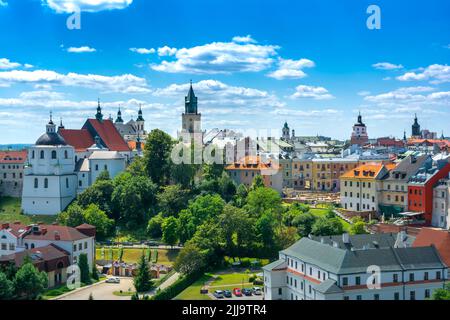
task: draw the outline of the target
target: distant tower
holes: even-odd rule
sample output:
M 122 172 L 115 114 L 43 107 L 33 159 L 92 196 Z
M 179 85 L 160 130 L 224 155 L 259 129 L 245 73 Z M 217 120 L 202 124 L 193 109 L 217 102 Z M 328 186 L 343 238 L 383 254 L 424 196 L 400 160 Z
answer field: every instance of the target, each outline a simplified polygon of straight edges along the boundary
M 351 145 L 355 145 L 364 146 L 368 141 L 368 135 L 367 131 L 366 126 L 362 121 L 362 117 L 360 113 L 359 114 L 357 119 L 357 123 L 353 126 L 353 131 L 351 137 Z
M 138 133 L 138 135 L 144 135 L 144 127 L 145 121 L 142 114 L 141 104 L 139 107 L 138 116 L 136 120 L 137 129 Z
M 98 103 L 96 116 L 95 116 L 97 120 L 101 122 L 102 121 L 103 121 L 102 109 L 101 108 L 100 103 L 100 99 L 98 99 Z
M 412 137 L 419 138 L 421 137 L 421 131 L 420 126 L 418 122 L 417 114 L 415 114 L 414 122 L 412 126 Z
M 296 130 L 292 129 L 292 135 L 291 139 L 294 140 L 295 138 L 295 131 Z
M 407 142 L 406 131 L 405 129 L 403 139 L 404 143 L 406 143 Z
M 191 134 L 196 133 L 202 133 L 201 124 L 201 115 L 198 111 L 198 105 L 197 107 L 198 100 L 195 95 L 191 81 L 189 90 L 188 94 L 185 98 L 185 111 L 182 115 L 182 132 Z
M 282 130 L 282 139 L 286 141 L 290 139 L 290 130 L 287 122 L 285 122 Z
M 62 129 L 65 129 L 64 124 L 63 126 L 62 118 L 60 118 L 60 124 L 58 128 L 58 131 Z
M 442 130 L 441 137 L 440 139 L 442 140 L 445 140 L 445 137 L 443 132 Z
M 117 117 L 115 121 L 115 123 L 123 123 L 122 115 L 120 107 L 120 105 L 117 113 Z

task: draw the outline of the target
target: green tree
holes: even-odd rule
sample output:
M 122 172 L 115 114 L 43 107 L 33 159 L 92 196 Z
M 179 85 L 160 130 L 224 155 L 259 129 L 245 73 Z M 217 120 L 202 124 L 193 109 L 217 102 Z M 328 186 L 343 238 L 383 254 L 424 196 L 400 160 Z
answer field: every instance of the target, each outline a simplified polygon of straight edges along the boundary
M 251 187 L 250 186 L 250 191 L 256 190 L 256 189 L 265 187 L 263 177 L 260 175 L 256 175 L 256 176 L 253 180 Z
M 194 221 L 194 218 L 192 214 L 189 210 L 185 209 L 180 212 L 180 213 L 178 217 L 178 228 L 179 238 L 180 242 L 184 244 L 184 243 L 192 238 L 196 230 L 196 225 Z
M 110 178 L 109 171 L 105 170 L 103 170 L 97 177 L 96 181 L 108 180 L 112 180 Z
M 233 204 L 238 207 L 241 208 L 246 204 L 246 199 L 248 195 L 248 191 L 245 185 L 244 184 L 240 184 L 237 188 L 235 196 L 233 198 Z
M 38 298 L 43 292 L 47 286 L 48 282 L 47 274 L 44 272 L 39 272 L 31 262 L 28 258 L 24 264 L 20 267 L 15 276 L 14 285 L 17 296 L 21 297 L 27 300 L 33 300 Z
M 169 217 L 164 220 L 164 221 L 162 225 L 162 240 L 167 244 L 171 246 L 175 245 L 178 239 L 178 226 L 177 219 L 174 217 Z
M 114 184 L 113 180 L 109 179 L 99 179 L 101 180 L 96 180 L 94 184 L 82 192 L 77 198 L 77 202 L 81 207 L 85 208 L 93 203 L 98 205 L 100 209 L 109 214 L 110 215 L 112 214 L 112 194 L 114 190 Z M 118 217 L 114 216 L 109 216 L 117 220 Z
M 281 215 L 283 211 L 282 203 L 281 198 L 278 192 L 270 188 L 263 187 L 259 187 L 249 192 L 247 199 L 247 203 L 245 206 L 245 208 L 252 216 L 259 217 L 264 213 L 269 211 L 273 213 L 275 218 L 277 222 L 281 223 Z
M 92 268 L 92 272 L 91 276 L 93 280 L 94 279 L 96 281 L 100 280 L 99 279 L 98 271 L 96 266 L 94 262 Z
M 205 264 L 211 267 L 217 266 L 222 262 L 223 256 L 222 244 L 223 240 L 221 236 L 221 231 L 220 226 L 212 219 L 208 219 L 210 220 L 205 221 L 202 225 L 198 226 L 196 231 L 193 237 L 186 244 L 186 246 L 190 244 L 195 245 L 204 255 L 205 260 Z
M 131 163 L 127 168 L 126 171 L 130 173 L 133 176 L 147 176 L 147 175 L 144 158 L 142 157 L 135 157 Z
M 139 262 L 137 272 L 133 280 L 135 288 L 137 292 L 146 292 L 150 290 L 151 288 L 150 272 L 147 260 L 146 261 L 145 257 L 143 253 L 142 255 Z
M 319 218 L 318 218 L 312 227 L 312 231 L 311 233 L 316 236 L 324 236 L 339 235 L 343 233 L 343 226 L 341 222 L 338 218 L 332 218 L 330 219 L 323 217 Z
M 191 212 L 194 219 L 194 224 L 199 225 L 209 218 L 212 217 L 217 217 L 223 210 L 225 203 L 223 199 L 217 194 L 212 195 L 208 193 L 207 195 L 199 196 L 192 202 L 189 205 L 188 210 Z
M 274 218 L 272 213 L 268 212 L 261 215 L 261 216 L 256 222 L 256 227 L 257 233 L 262 242 L 263 246 L 264 247 L 270 249 L 268 248 L 273 248 L 275 232 L 276 225 L 276 221 Z
M 0 273 L 0 300 L 10 300 L 13 298 L 14 292 L 14 286 L 13 281 L 9 280 L 5 273 L 1 272 Z
M 223 199 L 227 202 L 231 201 L 235 195 L 237 190 L 236 185 L 230 177 L 226 172 L 223 172 L 221 177 L 219 178 L 218 183 L 219 181 L 220 195 L 221 193 Z
M 191 274 L 201 270 L 206 266 L 205 262 L 205 258 L 200 249 L 193 244 L 188 244 L 182 249 L 176 259 L 174 266 L 175 270 L 183 274 Z
M 314 215 L 308 212 L 307 213 L 303 213 L 295 217 L 292 222 L 292 225 L 297 227 L 298 232 L 300 236 L 304 237 L 309 235 L 312 231 L 312 227 L 316 221 L 317 219 Z
M 80 281 L 85 284 L 91 284 L 92 280 L 91 282 L 90 271 L 88 261 L 87 254 L 83 253 L 79 255 L 78 260 L 78 266 L 80 269 Z
M 156 129 L 151 131 L 147 138 L 144 149 L 144 160 L 147 173 L 153 182 L 160 186 L 167 182 L 170 177 L 170 172 L 172 164 L 170 157 L 172 148 L 174 143 L 171 136 L 158 129 Z
M 441 288 L 434 290 L 432 297 L 432 300 L 450 300 L 450 283 L 445 284 L 445 288 Z
M 355 217 L 353 218 L 352 219 L 352 223 L 350 226 L 350 234 L 356 235 L 357 234 L 363 234 L 367 233 L 365 229 L 366 224 L 362 218 L 360 217 Z
M 179 212 L 187 207 L 189 199 L 189 194 L 190 194 L 189 190 L 184 189 L 179 185 L 171 185 L 163 188 L 163 191 L 157 195 L 157 199 L 160 213 L 161 211 L 164 216 L 177 216 Z
M 76 202 L 74 202 L 64 211 L 57 215 L 57 222 L 63 225 L 74 227 L 81 225 L 84 221 L 83 214 L 83 208 Z
M 164 219 L 164 218 L 161 212 L 159 214 L 151 218 L 148 223 L 147 228 L 147 233 L 150 237 L 154 238 L 158 238 L 162 237 L 162 226 Z
M 83 212 L 83 221 L 88 224 L 92 225 L 96 227 L 96 234 L 98 238 L 103 239 L 107 237 L 111 232 L 112 227 L 114 226 L 114 220 L 109 218 L 106 213 L 102 210 L 95 204 L 90 204 Z

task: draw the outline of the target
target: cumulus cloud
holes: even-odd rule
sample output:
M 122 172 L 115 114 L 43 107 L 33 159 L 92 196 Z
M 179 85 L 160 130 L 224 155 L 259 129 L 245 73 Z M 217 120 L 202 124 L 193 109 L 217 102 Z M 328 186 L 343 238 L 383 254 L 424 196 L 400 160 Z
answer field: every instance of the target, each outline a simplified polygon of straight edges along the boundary
M 16 70 L 0 72 L 0 85 L 7 86 L 18 83 L 25 83 L 37 85 L 57 85 L 73 87 L 82 87 L 105 91 L 111 92 L 138 93 L 149 92 L 149 88 L 145 79 L 129 74 L 125 74 L 117 76 L 107 76 L 92 74 L 85 74 L 71 73 L 63 74 L 48 70 L 36 70 L 32 71 Z
M 300 85 L 296 87 L 296 92 L 290 96 L 292 99 L 307 98 L 318 100 L 323 100 L 334 99 L 334 96 L 329 93 L 328 90 L 323 87 L 317 86 Z
M 247 35 L 245 36 L 236 36 L 232 38 L 232 41 L 238 43 L 257 43 L 257 41 L 253 39 L 251 35 Z
M 141 54 L 152 54 L 156 52 L 157 51 L 153 48 L 148 48 L 150 49 L 144 48 L 130 48 L 129 50 L 136 53 Z
M 369 95 L 364 98 L 365 101 L 375 103 L 379 105 L 388 106 L 403 106 L 417 104 L 423 105 L 440 104 L 450 103 L 450 92 L 431 92 L 436 90 L 432 87 L 418 86 L 416 87 L 404 87 L 388 92 L 376 95 Z
M 397 77 L 396 79 L 402 81 L 430 81 L 430 83 L 435 84 L 450 82 L 450 66 L 446 65 L 434 64 L 425 68 L 421 68 L 416 72 L 407 72 L 402 75 Z
M 209 79 L 211 80 L 203 80 L 193 84 L 196 95 L 201 97 L 201 103 L 209 106 L 212 108 L 219 106 L 246 106 L 250 107 L 255 106 L 278 107 L 282 107 L 284 104 L 277 99 L 277 97 L 266 91 L 252 88 L 228 85 L 220 81 Z M 154 90 L 153 95 L 161 97 L 183 97 L 189 90 L 189 84 L 173 84 L 163 88 Z
M 269 68 L 274 62 L 273 56 L 277 55 L 278 46 L 268 45 L 261 45 L 249 43 L 223 42 L 214 42 L 203 45 L 187 48 L 180 49 L 164 47 L 157 50 L 166 55 L 172 52 L 173 56 L 169 60 L 165 60 L 158 64 L 151 65 L 152 69 L 160 72 L 177 73 L 210 74 L 229 74 L 235 72 L 257 72 Z
M 67 52 L 72 53 L 87 53 L 96 52 L 96 49 L 88 46 L 82 46 L 80 47 L 71 47 L 67 49 Z
M 128 6 L 132 4 L 133 0 L 42 0 L 42 4 L 47 6 L 53 10 L 57 13 L 72 13 L 78 11 L 78 10 L 86 12 L 97 12 L 106 10 L 121 9 L 127 8 Z
M 16 68 L 21 67 L 21 64 L 16 62 L 13 62 L 6 58 L 1 58 L 0 61 L 0 70 L 12 69 Z
M 176 48 L 172 48 L 167 46 L 163 46 L 165 47 L 158 48 L 158 55 L 161 56 L 172 56 L 176 54 L 177 53 L 177 49 Z
M 376 68 L 374 69 L 385 70 L 394 70 L 401 69 L 404 67 L 400 64 L 394 64 L 387 62 L 378 62 L 380 63 L 373 64 L 372 67 Z
M 289 59 L 284 59 L 280 58 L 278 64 L 278 69 L 268 74 L 267 76 L 278 80 L 287 79 L 298 79 L 306 77 L 306 73 L 301 70 L 305 68 L 310 68 L 315 66 L 314 62 L 308 59 L 293 60 Z

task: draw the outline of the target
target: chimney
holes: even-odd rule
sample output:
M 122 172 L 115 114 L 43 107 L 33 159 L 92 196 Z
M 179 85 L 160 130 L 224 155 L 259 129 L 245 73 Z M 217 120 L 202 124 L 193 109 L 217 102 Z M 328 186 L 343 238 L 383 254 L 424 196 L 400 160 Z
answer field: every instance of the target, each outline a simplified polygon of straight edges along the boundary
M 350 242 L 349 234 L 348 233 L 344 233 L 343 235 L 342 233 L 342 240 L 344 244 L 349 244 Z

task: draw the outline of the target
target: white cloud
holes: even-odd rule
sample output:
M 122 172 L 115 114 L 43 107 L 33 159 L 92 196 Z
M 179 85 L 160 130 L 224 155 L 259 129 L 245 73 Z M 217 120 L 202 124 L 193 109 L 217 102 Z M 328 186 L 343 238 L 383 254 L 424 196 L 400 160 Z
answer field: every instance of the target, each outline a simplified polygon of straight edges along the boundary
M 277 53 L 278 46 L 268 45 L 258 45 L 249 43 L 241 44 L 233 42 L 214 42 L 209 44 L 188 48 L 176 49 L 176 53 L 172 59 L 163 61 L 159 64 L 152 65 L 151 68 L 157 71 L 173 73 L 213 74 L 229 74 L 235 72 L 257 72 L 266 69 L 271 66 L 273 62 L 273 58 Z M 171 48 L 173 53 L 175 48 Z
M 21 67 L 21 64 L 16 62 L 13 62 L 6 58 L 1 58 L 0 61 L 0 70 L 12 69 L 16 68 Z
M 245 36 L 236 36 L 232 38 L 232 41 L 238 43 L 257 43 L 257 41 L 253 39 L 251 35 L 247 35 Z
M 58 13 L 72 13 L 78 10 L 88 12 L 97 12 L 106 10 L 121 9 L 127 8 L 128 6 L 132 4 L 133 0 L 42 0 L 42 4 L 46 5 Z
M 61 74 L 54 71 L 46 70 L 38 70 L 30 71 L 14 70 L 12 71 L 8 71 L 0 72 L 0 85 L 7 86 L 19 83 L 25 83 L 37 85 L 56 85 L 72 87 L 82 87 L 111 92 L 138 93 L 139 90 L 147 92 L 148 86 L 145 79 L 129 74 L 125 74 L 117 76 L 107 76 L 92 74 L 81 74 L 75 73 Z
M 441 83 L 450 82 L 450 66 L 446 65 L 434 64 L 424 68 L 420 68 L 418 72 L 407 72 L 402 75 L 397 77 L 396 79 L 402 81 L 425 81 L 429 79 L 430 83 L 437 84 Z
M 197 96 L 201 97 L 199 102 L 212 108 L 227 106 L 244 107 L 281 107 L 285 105 L 277 99 L 277 97 L 265 91 L 257 89 L 237 86 L 232 86 L 219 81 L 209 79 L 211 80 L 203 80 L 193 84 L 194 90 Z M 187 94 L 190 84 L 173 84 L 168 87 L 157 89 L 153 92 L 154 95 L 160 97 L 182 97 Z
M 279 80 L 286 79 L 298 79 L 306 77 L 306 73 L 301 70 L 304 68 L 310 68 L 315 66 L 314 62 L 308 59 L 293 60 L 289 59 L 284 59 L 280 58 L 278 64 L 278 69 L 270 73 L 266 76 Z
M 321 100 L 334 99 L 334 96 L 329 93 L 328 90 L 323 87 L 316 86 L 300 85 L 296 87 L 296 91 L 292 96 L 291 94 L 291 98 L 295 99 L 302 98 L 309 98 L 317 100 Z
M 67 49 L 67 52 L 72 53 L 87 53 L 96 52 L 96 49 L 88 46 L 82 46 L 80 47 L 71 47 Z
M 369 91 L 359 91 L 357 94 L 360 96 L 367 96 L 371 94 L 371 92 Z
M 8 6 L 8 3 L 6 1 L 2 0 L 0 0 L 0 7 L 4 7 Z
M 177 53 L 177 49 L 176 48 L 172 48 L 167 46 L 163 46 L 165 47 L 158 48 L 158 55 L 161 56 L 172 56 L 176 54 Z
M 322 118 L 324 116 L 335 116 L 343 112 L 335 109 L 321 109 L 303 110 L 293 109 L 281 108 L 276 110 L 272 111 L 273 114 L 285 116 L 290 116 L 311 117 L 318 117 Z
M 43 90 L 39 90 L 41 91 L 35 91 L 23 92 L 20 94 L 20 98 L 27 100 L 31 100 L 36 99 L 36 100 L 47 99 L 55 100 L 64 98 L 64 94 L 59 92 L 55 92 Z
M 141 54 L 151 54 L 155 53 L 156 50 L 153 48 L 148 49 L 146 48 L 130 48 L 129 50 L 136 53 Z
M 374 69 L 385 70 L 394 70 L 401 69 L 404 67 L 400 64 L 394 64 L 387 62 L 378 62 L 380 63 L 373 64 L 372 67 L 376 68 Z

